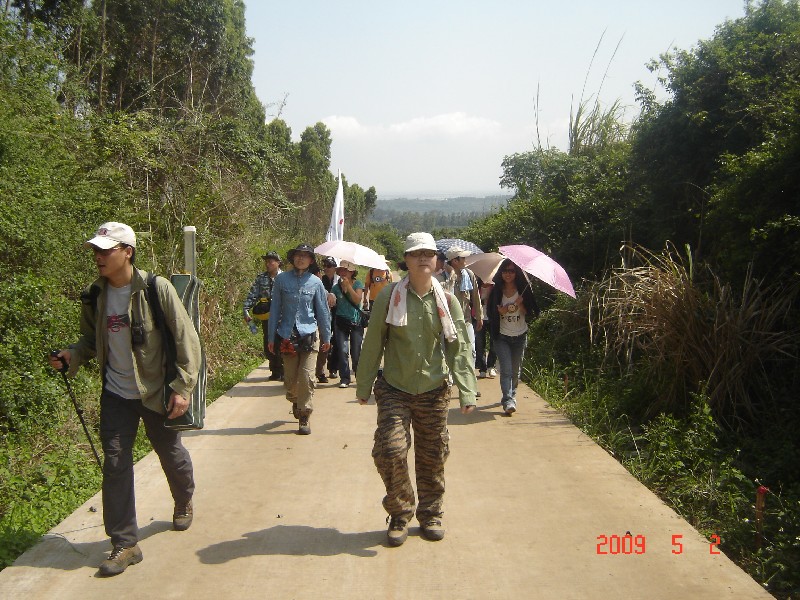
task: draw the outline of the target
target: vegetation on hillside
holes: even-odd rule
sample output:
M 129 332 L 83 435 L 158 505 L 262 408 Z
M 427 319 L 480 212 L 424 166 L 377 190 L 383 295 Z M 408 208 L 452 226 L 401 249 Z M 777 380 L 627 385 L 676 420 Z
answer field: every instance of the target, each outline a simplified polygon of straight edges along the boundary
M 98 489 L 99 476 L 59 375 L 47 367 L 46 353 L 76 340 L 80 290 L 97 276 L 90 256 L 81 246 L 100 223 L 113 219 L 129 223 L 138 233 L 137 266 L 164 274 L 182 270 L 182 226 L 197 226 L 198 272 L 205 285 L 202 320 L 213 396 L 258 360 L 260 343 L 248 334 L 239 316 L 243 297 L 261 266 L 260 255 L 267 249 L 285 250 L 300 241 L 323 242 L 337 183 L 330 172 L 331 133 L 322 122 L 309 126 L 295 143 L 284 121 L 265 122 L 265 112 L 252 89 L 252 43 L 245 34 L 242 0 L 201 0 L 189 3 L 106 0 L 90 3 L 73 0 L 37 3 L 14 0 L 0 10 L 0 230 L 0 468 L 0 569 Z M 377 198 L 375 189 L 344 181 L 345 206 L 350 224 L 364 223 Z M 98 373 L 85 368 L 72 384 L 96 434 Z
M 557 258 L 580 288 L 576 302 L 537 284 L 545 311 L 533 327 L 525 369 L 528 380 L 547 400 L 563 410 L 705 535 L 719 534 L 722 549 L 779 599 L 800 595 L 800 451 L 796 443 L 800 414 L 795 398 L 800 377 L 798 312 L 800 217 L 797 139 L 800 134 L 800 106 L 797 83 L 800 71 L 800 6 L 796 0 L 766 0 L 747 5 L 745 17 L 719 25 L 713 38 L 660 57 L 650 65 L 660 73 L 669 98 L 659 103 L 653 90 L 637 87 L 642 112 L 632 125 L 620 122 L 617 104 L 605 109 L 599 102 L 586 101 L 574 111 L 568 151 L 541 148 L 504 158 L 503 184 L 515 193 L 505 208 L 464 228 L 461 235 L 487 250 L 512 240 L 529 244 Z M 754 507 L 758 491 L 767 488 L 766 511 L 758 518 Z

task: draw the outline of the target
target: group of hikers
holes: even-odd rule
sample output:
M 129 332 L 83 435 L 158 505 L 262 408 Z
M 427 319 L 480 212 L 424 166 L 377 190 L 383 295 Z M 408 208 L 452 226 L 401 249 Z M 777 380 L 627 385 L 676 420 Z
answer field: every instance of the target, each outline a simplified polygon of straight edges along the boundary
M 258 275 L 244 303 L 244 320 L 256 319 L 262 323 L 264 347 L 272 381 L 282 381 L 301 435 L 309 435 L 315 385 L 339 377 L 339 388 L 349 388 L 355 376 L 355 396 L 362 406 L 374 395 L 378 413 L 372 456 L 387 491 L 382 503 L 388 515 L 387 543 L 397 547 L 406 541 L 409 521 L 416 515 L 423 538 L 434 541 L 443 539 L 444 465 L 450 451 L 447 418 L 452 386 L 457 387 L 462 414 L 473 413 L 478 395 L 476 367 L 480 377 L 495 377 L 498 364 L 503 411 L 510 417 L 516 410 L 516 392 L 527 335 L 527 322 L 539 312 L 520 267 L 505 259 L 490 282 L 481 282 L 464 264 L 468 251 L 455 245 L 442 254 L 431 234 L 418 231 L 407 236 L 399 269 L 407 274 L 395 283 L 389 269 L 369 269 L 366 285 L 359 280 L 356 264 L 326 256 L 319 268 L 312 245 L 301 243 L 287 253 L 286 271 L 279 254 L 272 250 L 263 255 L 265 271 Z M 142 560 L 135 509 L 133 466 L 133 448 L 140 417 L 164 471 L 174 501 L 173 528 L 181 532 L 192 525 L 194 482 L 192 461 L 177 431 L 166 424 L 185 413 L 198 376 L 201 353 L 199 337 L 174 288 L 163 278 L 155 278 L 158 299 L 176 347 L 174 379 L 166 381 L 166 352 L 147 298 L 148 274 L 135 267 L 136 239 L 133 229 L 123 223 L 107 222 L 83 245 L 92 250 L 99 277 L 83 294 L 79 341 L 50 356 L 51 367 L 73 376 L 81 365 L 97 357 L 103 382 L 100 404 L 100 433 L 104 455 L 102 492 L 104 526 L 114 548 L 98 569 L 102 576 L 116 575 Z M 414 428 L 417 500 L 409 473 L 407 456 Z M 485 355 L 487 329 L 493 351 Z

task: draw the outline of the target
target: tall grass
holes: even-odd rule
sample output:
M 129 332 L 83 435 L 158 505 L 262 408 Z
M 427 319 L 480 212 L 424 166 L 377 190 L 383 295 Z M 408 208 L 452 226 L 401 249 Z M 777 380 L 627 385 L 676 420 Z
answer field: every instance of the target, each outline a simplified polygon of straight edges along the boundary
M 590 296 L 592 341 L 603 343 L 608 359 L 614 360 L 628 372 L 635 367 L 644 369 L 660 392 L 656 410 L 685 411 L 690 395 L 704 389 L 715 416 L 732 428 L 753 420 L 770 393 L 770 371 L 783 362 L 796 360 L 797 330 L 788 320 L 797 293 L 797 285 L 778 282 L 764 286 L 747 271 L 741 291 L 736 292 L 705 267 L 699 269 L 693 264 L 691 254 L 681 257 L 670 246 L 660 255 L 641 248 L 627 247 L 626 266 L 614 270 L 608 278 L 594 286 Z
M 742 290 L 736 293 L 706 268 L 697 268 L 689 254 L 680 259 L 670 247 L 660 256 L 635 248 L 625 248 L 623 265 L 573 300 L 559 302 L 533 322 L 522 377 L 549 403 L 559 409 L 706 537 L 716 533 L 722 539 L 721 549 L 778 599 L 800 598 L 800 451 L 796 443 L 800 419 L 795 390 L 797 330 L 789 315 L 797 292 L 793 285 L 763 285 L 748 275 Z M 762 517 L 757 520 L 754 503 L 761 484 L 769 488 Z M 769 402 L 774 410 L 762 410 Z

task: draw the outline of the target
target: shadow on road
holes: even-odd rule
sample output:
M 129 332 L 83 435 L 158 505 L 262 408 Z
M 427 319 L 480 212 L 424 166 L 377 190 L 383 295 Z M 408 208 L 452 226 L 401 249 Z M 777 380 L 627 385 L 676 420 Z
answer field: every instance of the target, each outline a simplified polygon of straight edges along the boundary
M 240 558 L 257 555 L 326 556 L 348 554 L 360 557 L 375 557 L 378 551 L 370 549 L 382 545 L 386 538 L 385 530 L 355 533 L 344 533 L 332 528 L 319 528 L 297 525 L 280 525 L 259 531 L 245 533 L 241 539 L 226 541 L 211 545 L 198 551 L 197 554 L 203 564 L 219 564 Z
M 495 405 L 490 405 L 488 406 L 478 406 L 471 414 L 467 415 L 462 414 L 459 407 L 449 409 L 447 421 L 448 425 L 469 425 L 482 422 L 493 421 L 497 415 L 495 413 L 485 410 Z
M 243 397 L 257 399 L 264 397 L 280 397 L 285 396 L 285 389 L 282 383 L 278 382 L 272 382 L 267 385 L 242 385 L 236 386 L 227 392 L 226 395 L 232 398 Z
M 81 543 L 71 542 L 64 534 L 52 533 L 44 536 L 39 544 L 31 550 L 22 555 L 13 565 L 17 566 L 40 567 L 69 571 L 87 567 L 97 568 L 111 549 L 109 540 Z M 152 521 L 146 526 L 139 528 L 139 542 L 153 535 L 173 530 L 171 521 Z M 45 550 L 45 546 L 48 549 L 55 547 L 64 549 L 56 553 L 50 551 L 46 556 L 54 558 L 43 564 L 40 558 L 40 551 Z
M 182 434 L 185 437 L 190 437 L 212 435 L 226 436 L 241 435 L 257 435 L 261 434 L 276 435 L 280 435 L 297 434 L 295 429 L 290 430 L 286 429 L 281 430 L 277 428 L 290 424 L 295 426 L 298 421 L 280 420 L 254 427 L 246 428 L 232 428 L 218 429 L 208 428 L 201 430 L 187 431 Z

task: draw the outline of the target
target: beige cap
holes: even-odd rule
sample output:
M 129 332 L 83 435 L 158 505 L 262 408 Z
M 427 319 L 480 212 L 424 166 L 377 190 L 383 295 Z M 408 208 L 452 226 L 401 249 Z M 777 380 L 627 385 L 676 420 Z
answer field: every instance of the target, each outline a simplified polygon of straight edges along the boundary
M 447 260 L 451 260 L 455 258 L 464 257 L 470 256 L 473 253 L 457 246 L 452 246 L 447 250 L 446 255 Z

